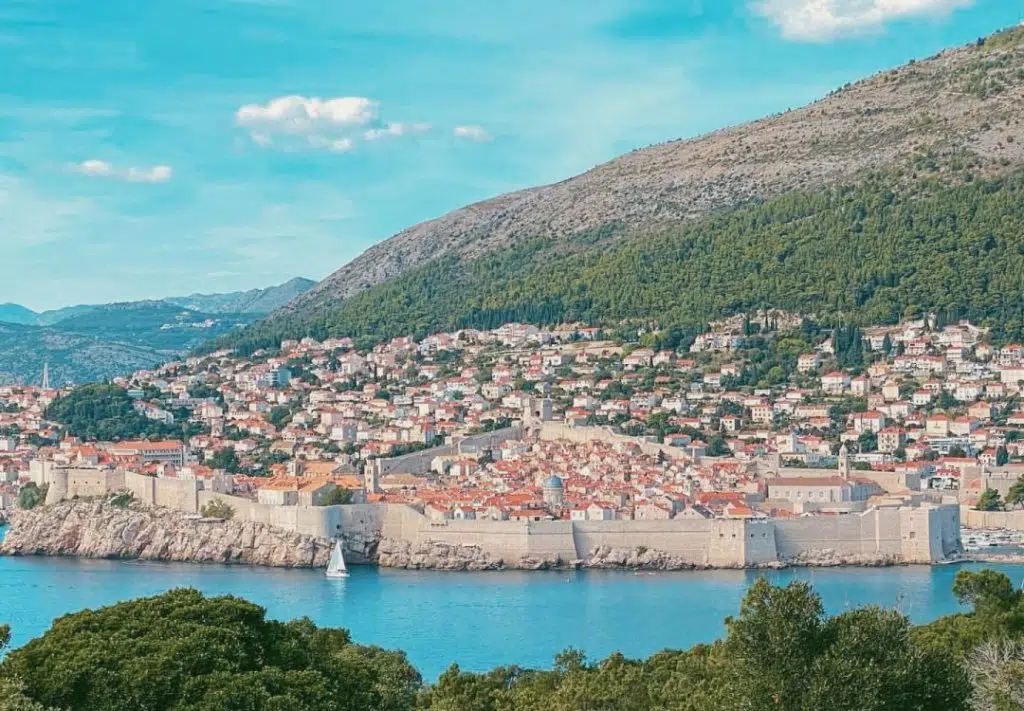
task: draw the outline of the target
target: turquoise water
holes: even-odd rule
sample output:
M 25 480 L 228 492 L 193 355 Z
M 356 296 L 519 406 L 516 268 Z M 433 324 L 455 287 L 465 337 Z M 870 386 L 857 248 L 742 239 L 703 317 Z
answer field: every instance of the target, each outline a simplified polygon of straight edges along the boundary
M 404 649 L 427 679 L 434 679 L 454 660 L 467 670 L 484 670 L 504 664 L 549 668 L 554 655 L 570 645 L 597 659 L 619 649 L 629 657 L 645 657 L 664 648 L 686 648 L 696 643 L 713 641 L 724 632 L 723 617 L 737 613 L 742 595 L 757 572 L 727 571 L 644 574 L 609 572 L 551 573 L 479 573 L 465 574 L 392 571 L 358 567 L 346 581 L 328 581 L 321 573 L 221 566 L 35 558 L 0 558 L 0 623 L 11 623 L 16 645 L 44 632 L 56 616 L 189 585 L 208 594 L 234 594 L 264 605 L 272 617 L 283 619 L 307 616 L 319 624 L 349 628 L 357 642 Z M 867 603 L 900 608 L 919 623 L 958 610 L 950 589 L 958 566 L 872 569 L 788 570 L 765 573 L 772 582 L 783 583 L 796 579 L 812 581 L 831 613 Z M 993 566 L 1008 573 L 1018 586 L 1024 578 L 1024 566 Z

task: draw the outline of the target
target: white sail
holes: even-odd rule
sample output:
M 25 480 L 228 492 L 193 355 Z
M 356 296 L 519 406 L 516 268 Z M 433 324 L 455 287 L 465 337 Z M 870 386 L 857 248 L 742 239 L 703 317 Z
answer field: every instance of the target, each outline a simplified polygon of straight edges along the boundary
M 326 573 L 327 577 L 346 577 L 348 573 L 344 559 L 341 541 L 337 541 L 334 549 L 332 553 Z

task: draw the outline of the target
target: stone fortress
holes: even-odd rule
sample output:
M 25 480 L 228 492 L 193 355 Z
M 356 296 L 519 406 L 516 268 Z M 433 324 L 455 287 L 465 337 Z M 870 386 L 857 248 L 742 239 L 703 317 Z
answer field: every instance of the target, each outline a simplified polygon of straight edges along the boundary
M 214 480 L 208 490 L 202 481 L 155 478 L 127 471 L 61 467 L 39 460 L 29 470 L 33 482 L 49 485 L 47 503 L 127 491 L 144 505 L 170 508 L 196 517 L 205 505 L 217 499 L 233 507 L 235 521 L 260 523 L 314 538 L 342 538 L 350 562 L 409 567 L 440 567 L 465 570 L 454 561 L 438 560 L 448 555 L 488 567 L 527 568 L 583 566 L 598 567 L 754 567 L 787 564 L 931 564 L 952 559 L 961 551 L 959 506 L 925 503 L 909 506 L 899 502 L 840 513 L 759 520 L 678 517 L 664 520 L 554 521 L 432 520 L 411 506 L 391 504 L 360 504 L 340 506 L 269 505 L 229 494 L 229 482 Z M 578 427 L 571 437 L 620 437 L 609 431 Z M 563 426 L 546 424 L 541 436 L 566 436 Z M 368 472 L 368 486 L 387 467 L 386 463 Z M 544 496 L 558 496 L 556 482 L 548 481 Z

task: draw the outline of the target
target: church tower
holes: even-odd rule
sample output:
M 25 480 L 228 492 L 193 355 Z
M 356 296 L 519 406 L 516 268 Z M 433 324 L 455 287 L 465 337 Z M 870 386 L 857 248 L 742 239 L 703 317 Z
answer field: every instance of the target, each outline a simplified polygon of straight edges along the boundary
M 838 465 L 839 475 L 845 479 L 850 479 L 850 471 L 849 454 L 846 443 L 844 442 L 841 447 L 838 454 Z

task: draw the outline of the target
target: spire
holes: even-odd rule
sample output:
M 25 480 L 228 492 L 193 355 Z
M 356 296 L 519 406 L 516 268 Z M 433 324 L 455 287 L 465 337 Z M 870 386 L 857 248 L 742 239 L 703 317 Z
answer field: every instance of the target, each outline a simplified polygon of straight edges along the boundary
M 840 476 L 845 479 L 849 479 L 850 473 L 849 453 L 845 441 L 839 450 L 838 459 L 838 467 Z
M 44 362 L 44 365 L 42 373 L 41 388 L 44 390 L 49 390 L 51 386 L 50 385 L 48 362 Z

